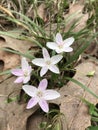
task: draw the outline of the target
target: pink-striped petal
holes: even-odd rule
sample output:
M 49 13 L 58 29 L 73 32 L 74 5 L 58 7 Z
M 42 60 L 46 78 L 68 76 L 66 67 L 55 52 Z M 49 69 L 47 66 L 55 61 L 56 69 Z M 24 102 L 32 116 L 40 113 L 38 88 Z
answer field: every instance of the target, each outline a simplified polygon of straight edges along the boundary
M 44 90 L 47 88 L 47 83 L 48 85 L 47 79 L 44 79 L 40 81 L 38 88 L 39 89 L 43 91 Z
M 13 82 L 15 83 L 19 83 L 23 82 L 23 77 L 19 77 Z
M 42 101 L 39 101 L 39 104 L 41 108 L 44 112 L 48 113 L 49 109 L 48 103 L 44 100 L 40 100 Z
M 23 70 L 28 70 L 29 66 L 29 65 L 25 57 L 22 57 L 21 62 L 22 71 Z
M 63 44 L 63 40 L 61 35 L 62 34 L 58 33 L 56 35 L 56 43 L 60 45 L 61 44 Z
M 32 67 L 30 65 L 28 68 L 28 73 L 30 74 L 32 71 Z
M 59 73 L 59 68 L 55 65 L 51 65 L 49 68 L 49 70 L 55 73 L 59 74 L 60 72 Z
M 35 97 L 37 92 L 37 88 L 35 86 L 27 85 L 23 85 L 22 88 L 25 92 L 26 93 L 30 96 L 33 97 Z
M 58 46 L 57 43 L 53 42 L 47 42 L 46 46 L 51 49 L 54 50 L 56 50 Z
M 69 47 L 68 47 L 63 50 L 66 52 L 72 52 L 73 50 L 73 48 Z
M 46 48 L 44 48 L 42 49 L 43 53 L 43 56 L 45 61 L 48 60 L 50 60 L 50 56 Z
M 73 44 L 73 43 L 75 39 L 73 37 L 69 37 L 71 38 L 66 38 L 68 39 L 64 40 L 64 47 L 68 47 Z
M 46 73 L 48 70 L 49 69 L 45 66 L 44 68 L 43 66 L 40 72 L 40 76 L 42 77 L 45 73 L 46 75 Z
M 38 103 L 36 98 L 31 98 L 28 103 L 26 108 L 29 109 L 33 107 Z
M 26 76 L 28 77 L 23 77 L 23 83 L 27 83 L 30 79 L 30 76 Z
M 60 97 L 60 93 L 56 92 L 58 91 L 52 90 L 46 90 L 44 94 L 44 99 L 47 100 L 52 100 Z
M 56 55 L 52 57 L 51 56 L 51 60 L 52 64 L 56 64 L 64 57 L 61 55 Z
M 41 67 L 45 66 L 45 62 L 43 58 L 37 58 L 33 60 L 32 59 L 32 63 L 38 66 L 42 66 Z
M 18 76 L 22 76 L 23 74 L 23 73 L 22 69 L 12 69 L 11 72 L 13 75 Z

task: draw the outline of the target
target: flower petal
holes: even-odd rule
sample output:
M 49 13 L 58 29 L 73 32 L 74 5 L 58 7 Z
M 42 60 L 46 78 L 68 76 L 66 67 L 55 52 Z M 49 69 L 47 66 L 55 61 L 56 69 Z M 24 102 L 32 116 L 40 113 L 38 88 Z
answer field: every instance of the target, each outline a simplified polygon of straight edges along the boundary
M 73 44 L 74 40 L 75 40 L 74 37 L 69 37 L 71 38 L 66 38 L 68 39 L 64 40 L 64 47 L 68 47 Z
M 32 67 L 30 65 L 28 68 L 28 73 L 30 74 L 32 71 Z
M 45 66 L 44 68 L 43 66 L 40 72 L 40 76 L 42 77 L 45 73 L 46 75 L 46 73 L 48 70 L 49 69 Z
M 51 56 L 51 60 L 52 64 L 56 64 L 64 57 L 61 55 L 56 55 L 52 57 Z
M 37 92 L 37 88 L 35 86 L 27 85 L 23 85 L 22 88 L 25 92 L 26 93 L 30 96 L 33 97 L 35 97 Z
M 23 73 L 22 69 L 12 69 L 11 72 L 13 75 L 18 76 L 22 76 L 23 74 Z
M 23 77 L 23 83 L 27 83 L 30 79 L 30 76 L 26 76 L 28 77 Z
M 44 100 L 40 100 L 39 103 L 40 106 L 44 112 L 48 113 L 49 109 L 48 103 Z
M 47 83 L 48 85 L 47 79 L 44 79 L 40 81 L 38 88 L 39 89 L 43 91 L 44 90 L 47 88 Z
M 13 82 L 15 83 L 19 83 L 23 82 L 23 77 L 19 77 Z
M 29 65 L 25 57 L 22 57 L 21 64 L 22 70 L 28 70 Z
M 51 49 L 54 50 L 59 46 L 54 42 L 47 42 L 46 46 Z
M 59 74 L 60 72 L 59 73 L 59 69 L 56 65 L 52 65 L 49 67 L 49 71 L 50 70 L 55 73 Z
M 41 67 L 45 66 L 45 62 L 43 58 L 34 58 L 36 59 L 32 60 L 32 63 L 38 66 L 42 66 Z
M 38 103 L 36 98 L 31 98 L 28 103 L 26 108 L 29 109 L 33 107 Z
M 50 56 L 46 48 L 44 48 L 42 49 L 43 53 L 44 60 L 50 60 Z
M 63 49 L 59 49 L 59 46 L 55 51 L 58 53 L 60 53 L 64 52 L 64 49 L 62 48 Z
M 61 44 L 63 44 L 63 40 L 61 35 L 62 34 L 58 33 L 56 35 L 56 43 L 60 45 Z
M 68 47 L 63 50 L 66 52 L 72 52 L 73 50 L 73 48 L 69 47 Z
M 44 94 L 44 99 L 47 100 L 52 100 L 60 97 L 60 93 L 56 92 L 58 91 L 52 90 L 46 90 Z

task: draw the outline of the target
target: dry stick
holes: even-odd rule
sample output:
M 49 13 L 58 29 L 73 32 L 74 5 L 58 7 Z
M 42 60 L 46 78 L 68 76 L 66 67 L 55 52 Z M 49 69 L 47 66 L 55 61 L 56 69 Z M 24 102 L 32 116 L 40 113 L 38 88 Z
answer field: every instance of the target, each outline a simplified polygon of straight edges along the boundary
M 0 5 L 0 10 L 5 12 L 7 14 L 13 18 L 14 18 L 13 14 L 7 9 Z

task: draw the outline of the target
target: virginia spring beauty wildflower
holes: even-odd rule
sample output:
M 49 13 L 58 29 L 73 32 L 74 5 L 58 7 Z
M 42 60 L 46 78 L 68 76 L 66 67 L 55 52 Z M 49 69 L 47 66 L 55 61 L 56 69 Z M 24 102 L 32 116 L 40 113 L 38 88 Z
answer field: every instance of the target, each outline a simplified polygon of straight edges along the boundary
M 48 100 L 52 100 L 57 98 L 61 96 L 60 95 L 57 91 L 50 89 L 48 89 L 46 90 L 48 84 L 47 79 L 44 79 L 40 81 L 38 88 L 34 87 L 36 86 L 27 85 L 23 85 L 23 87 L 22 87 L 26 94 L 27 93 L 31 98 L 28 103 L 27 105 L 27 109 L 29 109 L 33 107 L 38 103 L 42 110 L 47 113 L 49 111 L 49 107 L 47 101 Z
M 70 52 L 73 51 L 73 48 L 69 46 L 73 44 L 74 40 L 74 38 L 72 37 L 68 38 L 64 40 L 63 39 L 60 33 L 57 33 L 55 39 L 55 41 L 53 42 L 47 42 L 46 46 L 51 49 L 56 51 L 58 53 L 66 52 Z
M 21 69 L 13 69 L 12 68 L 11 73 L 14 75 L 19 77 L 13 82 L 18 83 L 22 83 L 20 82 L 26 83 L 30 80 L 30 76 L 32 71 L 31 65 L 30 67 L 26 59 L 26 58 L 23 57 L 21 60 Z
M 27 105 L 27 109 L 33 108 L 36 104 L 40 104 L 39 105 L 43 111 L 47 113 L 49 111 L 49 107 L 47 102 L 48 100 L 52 100 L 60 97 L 60 93 L 52 89 L 46 89 L 48 84 L 48 83 L 47 79 L 44 79 L 40 81 L 38 88 L 37 88 L 34 86 L 27 84 L 29 85 L 23 85 L 22 88 L 25 92 L 27 94 L 31 97 Z M 32 63 L 37 66 L 42 67 L 40 73 L 40 75 L 41 77 L 46 74 L 48 70 L 52 71 L 54 73 L 58 74 L 60 73 L 59 68 L 55 65 L 62 60 L 63 56 L 60 54 L 55 55 L 51 57 L 50 56 L 47 49 L 46 48 L 42 48 L 42 50 L 43 58 L 36 58 L 32 60 Z M 55 42 L 47 42 L 47 47 L 48 47 L 53 50 L 54 50 L 58 53 L 69 52 L 73 51 L 73 48 L 70 47 L 74 41 L 74 38 L 72 37 L 68 38 L 65 40 L 63 40 L 61 34 L 59 33 L 56 34 Z M 26 58 L 23 57 L 21 60 L 21 68 L 19 69 L 12 69 L 11 72 L 14 75 L 18 77 L 14 82 L 16 83 L 20 83 L 23 82 L 24 84 L 28 82 L 30 80 L 32 69 L 28 62 L 27 62 Z
M 32 63 L 43 68 L 41 69 L 40 73 L 41 78 L 44 74 L 47 74 L 45 73 L 49 70 L 48 69 L 53 72 L 59 74 L 60 73 L 59 68 L 54 64 L 56 64 L 64 57 L 61 55 L 57 55 L 50 57 L 50 56 L 46 48 L 42 48 L 43 56 L 43 58 L 34 58 L 36 59 L 32 60 Z

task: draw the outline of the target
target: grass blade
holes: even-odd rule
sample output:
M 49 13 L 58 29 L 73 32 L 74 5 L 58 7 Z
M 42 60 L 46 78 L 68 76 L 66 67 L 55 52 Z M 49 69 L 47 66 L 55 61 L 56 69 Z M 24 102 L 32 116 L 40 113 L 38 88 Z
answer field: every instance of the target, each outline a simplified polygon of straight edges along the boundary
M 0 72 L 0 76 L 1 75 L 11 74 L 11 71 L 9 70 L 5 70 L 7 71 Z
M 86 86 L 84 85 L 80 82 L 72 78 L 66 77 L 66 79 L 71 81 L 80 86 L 80 87 L 88 92 L 93 96 L 97 98 L 98 98 L 98 97 L 95 93 L 91 92 L 93 91 L 91 90 Z
M 35 58 L 33 55 L 27 54 L 22 53 L 17 51 L 6 48 L 1 48 L 0 50 L 8 51 L 9 52 L 20 55 L 24 57 L 28 58 L 32 60 L 34 58 Z

